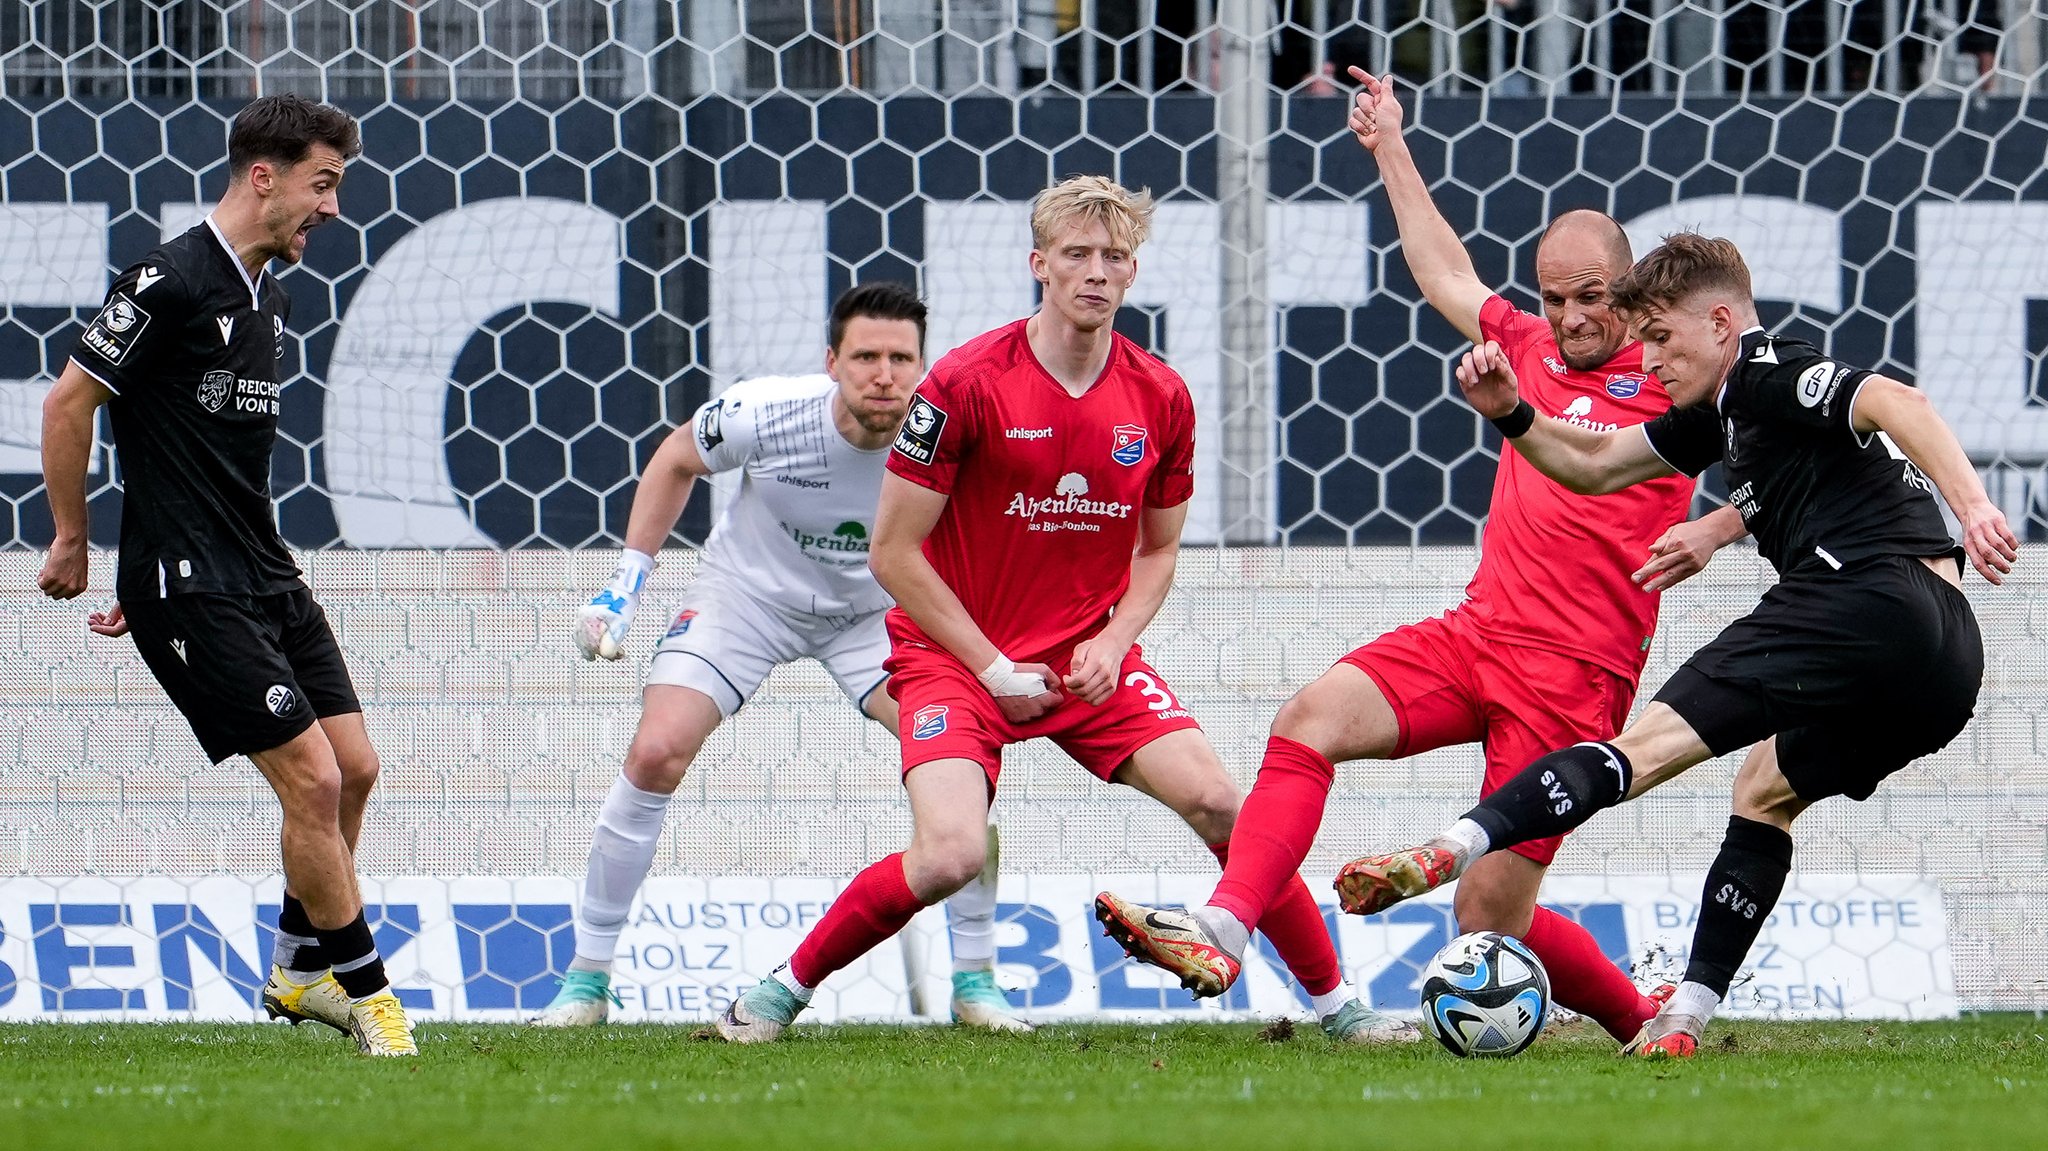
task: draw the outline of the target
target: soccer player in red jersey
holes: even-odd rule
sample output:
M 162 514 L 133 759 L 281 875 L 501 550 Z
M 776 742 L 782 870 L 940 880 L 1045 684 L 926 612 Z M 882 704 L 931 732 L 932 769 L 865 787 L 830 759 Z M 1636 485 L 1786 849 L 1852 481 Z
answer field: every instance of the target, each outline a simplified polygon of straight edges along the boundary
M 903 928 L 919 910 L 945 898 L 983 871 L 987 817 L 1005 745 L 1040 736 L 1051 739 L 1092 774 L 1143 791 L 1173 809 L 1224 860 L 1241 796 L 1193 718 L 1135 643 L 1169 591 L 1192 487 L 1194 415 L 1191 397 L 1179 375 L 1110 328 L 1137 270 L 1136 252 L 1149 230 L 1152 202 L 1102 177 L 1071 178 L 1043 192 L 1033 205 L 1031 271 L 1045 289 L 1038 313 L 977 338 L 940 361 L 915 393 L 885 476 L 869 564 L 899 605 L 890 614 L 889 689 L 899 704 L 899 732 L 914 829 L 910 846 L 858 874 L 785 964 L 735 1002 L 718 1023 L 720 1035 L 737 1042 L 772 1041 L 793 1020 L 820 982 Z M 1416 1028 L 1369 1011 L 1342 980 L 1333 944 L 1315 901 L 1298 876 L 1274 889 L 1261 928 L 1307 992 L 1325 1031 L 1348 1042 L 1413 1041 Z
M 1236 977 L 1244 942 L 1282 883 L 1294 878 L 1317 833 L 1337 761 L 1405 757 L 1456 744 L 1483 744 L 1485 795 L 1553 747 L 1614 736 L 1627 720 L 1654 628 L 1660 590 L 1697 571 L 1716 548 L 1745 534 L 1738 514 L 1727 508 L 1686 524 L 1693 483 L 1683 475 L 1640 485 L 1618 498 L 1575 496 L 1512 451 L 1502 451 L 1477 569 L 1461 604 L 1441 616 L 1395 630 L 1349 654 L 1287 702 L 1276 719 L 1258 779 L 1239 819 L 1225 873 L 1206 909 L 1158 912 L 1104 893 L 1096 913 L 1130 953 L 1219 995 Z M 1529 402 L 1553 417 L 1596 430 L 1647 422 L 1671 406 L 1664 388 L 1642 369 L 1643 351 L 1608 302 L 1607 284 L 1632 265 L 1628 239 L 1618 223 L 1598 211 L 1569 211 L 1553 221 L 1537 249 L 1536 272 L 1546 317 L 1523 313 L 1482 283 L 1457 236 L 1437 210 L 1400 133 L 1402 112 L 1389 83 L 1351 69 L 1363 85 L 1349 125 L 1377 162 L 1397 220 L 1405 258 L 1427 300 L 1467 338 L 1501 345 Z M 1624 1041 L 1658 1010 L 1578 923 L 1535 903 L 1562 836 L 1522 844 L 1479 860 L 1465 875 L 1454 904 L 1460 929 L 1496 931 L 1522 939 L 1544 961 L 1558 1002 L 1593 1019 Z

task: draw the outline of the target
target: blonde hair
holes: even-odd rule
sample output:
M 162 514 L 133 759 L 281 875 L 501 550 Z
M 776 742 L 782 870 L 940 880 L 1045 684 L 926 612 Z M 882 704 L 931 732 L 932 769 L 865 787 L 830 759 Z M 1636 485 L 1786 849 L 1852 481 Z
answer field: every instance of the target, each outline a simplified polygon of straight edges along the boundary
M 1133 254 L 1149 235 L 1155 204 L 1148 188 L 1133 193 L 1105 176 L 1082 175 L 1068 178 L 1041 192 L 1034 201 L 1030 220 L 1035 249 L 1047 251 L 1057 237 L 1072 226 L 1102 222 L 1114 243 Z

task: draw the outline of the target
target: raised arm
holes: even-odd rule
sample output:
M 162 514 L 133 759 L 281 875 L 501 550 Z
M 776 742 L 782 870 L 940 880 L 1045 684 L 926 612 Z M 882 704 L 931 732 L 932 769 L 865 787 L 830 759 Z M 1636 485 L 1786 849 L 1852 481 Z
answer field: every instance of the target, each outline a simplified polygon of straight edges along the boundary
M 1052 669 L 1042 664 L 1015 664 L 990 641 L 957 596 L 923 554 L 923 545 L 946 508 L 948 495 L 885 472 L 869 556 L 869 565 L 877 581 L 920 628 L 980 678 L 1011 722 L 1026 722 L 1042 715 L 1060 702 Z
M 1481 281 L 1459 237 L 1437 209 L 1401 133 L 1404 112 L 1394 94 L 1391 75 L 1377 79 L 1355 65 L 1348 71 L 1364 88 L 1355 98 L 1348 126 L 1375 159 L 1396 220 L 1404 259 L 1427 301 L 1469 340 L 1480 341 L 1480 310 L 1495 292 Z
M 1456 377 L 1471 407 L 1498 426 L 1513 447 L 1540 471 L 1573 492 L 1590 495 L 1607 494 L 1647 480 L 1676 473 L 1652 448 L 1640 424 L 1608 433 L 1594 431 L 1541 415 L 1520 399 L 1517 382 L 1505 353 L 1491 340 L 1465 353 L 1456 370 Z
M 93 446 L 96 411 L 114 395 L 107 387 L 73 362 L 68 362 L 43 402 L 41 440 L 45 489 L 56 532 L 37 582 L 40 590 L 55 599 L 70 599 L 82 593 L 89 584 L 88 535 L 89 515 L 85 482 Z
M 2003 513 L 1992 503 L 1964 449 L 1924 392 L 1884 376 L 1872 376 L 1858 389 L 1851 415 L 1853 429 L 1862 434 L 1887 434 L 1900 451 L 1934 483 L 1963 527 L 1963 546 L 1973 565 L 1990 583 L 2000 584 L 2017 558 L 2017 540 Z

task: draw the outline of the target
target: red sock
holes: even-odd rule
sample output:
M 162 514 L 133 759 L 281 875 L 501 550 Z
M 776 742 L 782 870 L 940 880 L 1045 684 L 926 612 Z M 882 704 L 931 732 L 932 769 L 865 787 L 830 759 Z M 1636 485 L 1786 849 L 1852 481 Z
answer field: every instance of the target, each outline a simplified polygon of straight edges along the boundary
M 1249 927 L 1262 928 L 1270 906 L 1276 906 L 1291 885 L 1312 910 L 1313 902 L 1297 875 L 1321 823 L 1324 806 L 1334 780 L 1334 766 L 1312 747 L 1275 735 L 1269 741 L 1257 779 L 1238 816 L 1223 876 L 1208 903 L 1230 912 Z M 1315 916 L 1321 934 L 1320 914 Z
M 910 889 L 904 872 L 902 852 L 885 857 L 858 874 L 799 945 L 789 960 L 790 973 L 804 986 L 814 988 L 833 972 L 841 969 L 902 930 L 925 905 Z
M 1339 961 L 1320 909 L 1299 874 L 1289 876 L 1280 893 L 1268 903 L 1263 917 L 1256 926 L 1268 939 L 1293 976 L 1311 995 L 1322 995 L 1336 988 L 1341 979 Z M 1230 845 L 1212 845 L 1210 849 L 1226 867 L 1230 856 Z
M 1615 1039 L 1626 1043 L 1658 1009 L 1603 952 L 1591 934 L 1580 924 L 1539 905 L 1523 940 L 1546 966 L 1556 1003 L 1595 1020 Z

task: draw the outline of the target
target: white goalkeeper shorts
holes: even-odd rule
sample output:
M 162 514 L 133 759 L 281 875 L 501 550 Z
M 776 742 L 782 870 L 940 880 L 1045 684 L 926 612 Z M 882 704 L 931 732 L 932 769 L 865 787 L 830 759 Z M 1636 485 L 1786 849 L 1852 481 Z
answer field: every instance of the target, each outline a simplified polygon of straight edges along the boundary
M 882 664 L 891 652 L 882 610 L 854 616 L 816 616 L 786 611 L 724 581 L 701 580 L 690 587 L 653 656 L 646 683 L 692 688 L 715 700 L 723 716 L 731 716 L 752 696 L 776 666 L 809 657 L 822 664 L 842 691 L 858 708 L 887 677 Z

